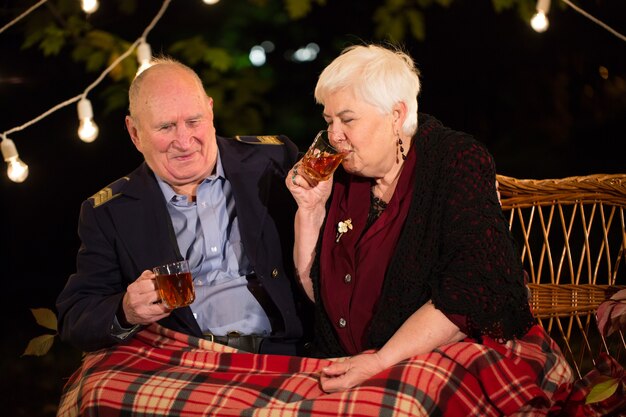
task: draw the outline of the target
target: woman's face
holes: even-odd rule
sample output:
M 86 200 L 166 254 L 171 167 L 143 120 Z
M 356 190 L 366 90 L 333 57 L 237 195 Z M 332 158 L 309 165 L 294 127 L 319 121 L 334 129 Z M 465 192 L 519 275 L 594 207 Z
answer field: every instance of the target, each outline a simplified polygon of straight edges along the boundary
M 359 99 L 350 91 L 343 89 L 329 95 L 325 100 L 323 116 L 327 122 L 332 144 L 341 149 L 347 148 L 350 152 L 343 160 L 342 165 L 346 171 L 363 177 L 380 178 L 390 171 L 396 160 L 396 138 L 394 127 L 394 111 L 390 114 L 384 114 L 377 108 Z

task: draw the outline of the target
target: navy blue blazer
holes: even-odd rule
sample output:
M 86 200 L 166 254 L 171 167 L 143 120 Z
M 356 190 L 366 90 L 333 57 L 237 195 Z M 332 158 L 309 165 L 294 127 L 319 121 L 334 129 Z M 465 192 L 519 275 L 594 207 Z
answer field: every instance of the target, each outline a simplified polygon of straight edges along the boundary
M 121 341 L 110 333 L 115 315 L 127 286 L 145 270 L 181 258 L 164 198 L 153 173 L 144 162 L 132 173 L 118 180 L 82 203 L 78 229 L 81 245 L 77 255 L 77 271 L 70 276 L 57 301 L 59 332 L 61 339 L 84 351 L 91 351 L 110 346 Z M 295 340 L 303 336 L 303 326 L 297 306 L 301 291 L 295 282 L 292 256 L 293 244 L 293 220 L 296 206 L 284 183 L 285 176 L 296 161 L 298 149 L 287 137 L 281 136 L 282 144 L 251 144 L 232 139 L 218 137 L 217 142 L 226 177 L 231 183 L 245 252 L 261 283 L 282 316 L 283 325 L 271 337 Z M 201 331 L 189 307 L 175 309 L 168 317 L 159 321 L 161 325 L 188 334 L 201 336 Z

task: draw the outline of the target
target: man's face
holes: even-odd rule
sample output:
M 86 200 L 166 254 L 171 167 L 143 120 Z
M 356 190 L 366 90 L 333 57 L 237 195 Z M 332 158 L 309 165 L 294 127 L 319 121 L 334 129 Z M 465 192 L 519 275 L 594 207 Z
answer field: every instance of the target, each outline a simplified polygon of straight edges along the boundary
M 212 101 L 206 94 L 202 87 L 191 74 L 175 66 L 165 65 L 155 68 L 145 76 L 141 83 L 132 116 L 127 116 L 126 121 L 127 128 L 135 146 L 143 155 L 150 168 L 167 183 L 176 188 L 197 184 L 212 173 L 216 162 L 217 150 L 215 131 L 213 120 Z

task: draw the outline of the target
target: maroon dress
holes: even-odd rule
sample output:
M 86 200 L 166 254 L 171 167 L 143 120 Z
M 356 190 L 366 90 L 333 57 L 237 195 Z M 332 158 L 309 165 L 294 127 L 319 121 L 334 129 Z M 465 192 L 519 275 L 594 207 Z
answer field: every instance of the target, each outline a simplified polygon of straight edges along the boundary
M 370 179 L 351 175 L 347 183 L 337 183 L 334 190 L 335 197 L 330 205 L 323 237 L 323 251 L 321 257 L 322 272 L 321 279 L 321 295 L 329 317 L 337 334 L 342 347 L 350 354 L 355 354 L 364 350 L 366 331 L 378 302 L 385 274 L 395 248 L 409 208 L 414 180 L 413 172 L 416 156 L 413 148 L 410 148 L 394 193 L 384 210 L 372 224 L 367 224 L 372 212 L 367 202 L 371 201 L 371 189 L 374 182 Z M 338 237 L 338 222 L 350 220 L 353 227 Z

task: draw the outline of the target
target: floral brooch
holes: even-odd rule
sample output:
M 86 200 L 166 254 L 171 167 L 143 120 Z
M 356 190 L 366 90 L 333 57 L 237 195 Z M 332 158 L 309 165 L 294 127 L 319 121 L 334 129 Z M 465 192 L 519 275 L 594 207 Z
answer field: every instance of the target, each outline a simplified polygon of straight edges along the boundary
M 338 222 L 337 227 L 336 243 L 338 243 L 343 234 L 347 233 L 348 231 L 353 229 L 351 218 Z

